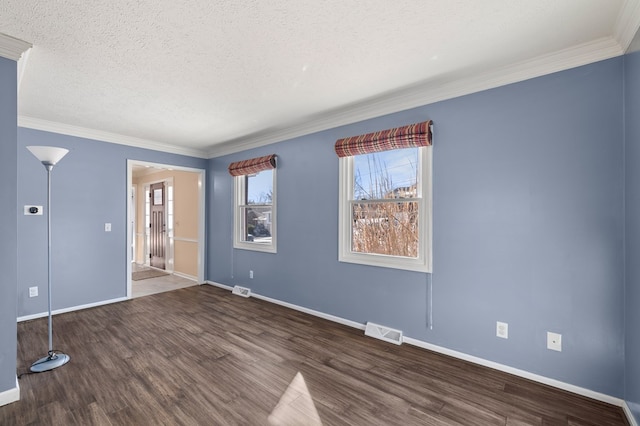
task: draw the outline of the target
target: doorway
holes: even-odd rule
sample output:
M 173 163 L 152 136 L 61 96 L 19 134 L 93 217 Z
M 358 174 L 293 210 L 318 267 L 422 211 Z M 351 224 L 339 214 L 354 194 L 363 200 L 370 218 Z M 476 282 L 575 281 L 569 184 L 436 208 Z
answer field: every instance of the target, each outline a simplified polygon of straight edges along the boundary
M 139 201 L 128 203 L 127 215 L 130 228 L 127 234 L 127 297 L 132 298 L 132 272 L 143 267 L 161 270 L 176 278 L 187 279 L 198 284 L 204 283 L 205 236 L 204 232 L 205 184 L 205 170 L 165 164 L 128 160 L 127 165 L 127 188 L 137 188 L 136 195 L 132 195 L 130 199 Z M 158 280 L 168 281 L 167 276 Z M 136 286 L 144 281 L 136 281 Z M 147 285 L 152 281 L 145 280 Z

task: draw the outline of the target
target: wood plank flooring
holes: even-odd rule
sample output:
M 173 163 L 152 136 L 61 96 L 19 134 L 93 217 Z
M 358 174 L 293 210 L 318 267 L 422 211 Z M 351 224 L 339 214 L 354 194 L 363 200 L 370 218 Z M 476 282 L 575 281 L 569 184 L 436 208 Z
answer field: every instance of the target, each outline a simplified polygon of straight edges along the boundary
M 234 296 L 227 291 L 204 285 L 148 296 L 130 301 L 54 316 L 55 346 L 72 357 L 67 365 L 49 372 L 27 375 L 20 380 L 21 401 L 0 407 L 0 425 L 419 425 L 628 425 L 621 409 L 497 371 L 407 345 L 397 346 L 363 336 L 363 332 L 259 300 Z M 27 371 L 32 362 L 45 354 L 47 331 L 46 318 L 18 324 L 18 372 Z

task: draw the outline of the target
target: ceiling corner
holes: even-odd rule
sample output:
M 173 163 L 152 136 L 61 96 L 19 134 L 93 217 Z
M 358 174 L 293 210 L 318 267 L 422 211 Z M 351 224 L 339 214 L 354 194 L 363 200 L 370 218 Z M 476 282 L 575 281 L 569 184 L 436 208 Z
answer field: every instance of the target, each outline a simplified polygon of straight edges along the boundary
M 26 67 L 32 48 L 29 48 L 23 53 L 21 57 L 17 62 L 17 79 L 18 77 L 17 88 L 19 94 L 20 90 L 20 89 L 23 78 L 26 68 Z
M 623 52 L 627 51 L 637 32 L 640 27 L 640 0 L 625 0 L 623 5 L 620 10 L 614 29 L 613 36 L 620 45 Z
M 32 44 L 22 40 L 0 33 L 0 57 L 2 57 L 16 61 L 19 60 L 23 53 L 32 47 Z

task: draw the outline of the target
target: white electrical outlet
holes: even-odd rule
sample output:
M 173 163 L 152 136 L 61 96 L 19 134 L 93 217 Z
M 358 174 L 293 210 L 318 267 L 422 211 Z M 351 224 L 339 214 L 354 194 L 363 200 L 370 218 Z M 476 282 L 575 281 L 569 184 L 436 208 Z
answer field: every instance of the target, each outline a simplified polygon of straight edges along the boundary
M 29 296 L 30 298 L 39 296 L 38 295 L 38 287 L 36 286 L 29 288 Z
M 562 337 L 560 333 L 547 332 L 547 348 L 551 350 L 560 351 L 562 351 Z
M 253 270 L 250 270 L 249 273 L 249 278 L 252 279 L 254 278 Z
M 508 339 L 508 323 L 506 323 L 498 321 L 496 324 L 496 336 L 501 338 Z
M 111 232 L 111 223 L 105 223 L 104 226 L 104 231 L 107 232 Z

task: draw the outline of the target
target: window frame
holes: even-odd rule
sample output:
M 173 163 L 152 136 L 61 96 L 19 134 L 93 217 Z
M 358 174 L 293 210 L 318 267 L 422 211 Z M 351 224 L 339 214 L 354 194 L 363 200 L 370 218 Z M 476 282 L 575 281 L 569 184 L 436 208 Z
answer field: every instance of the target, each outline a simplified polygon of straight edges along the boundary
M 234 216 L 233 235 L 234 233 L 233 244 L 234 248 L 248 250 L 272 253 L 277 253 L 277 218 L 276 207 L 277 201 L 276 180 L 276 168 L 260 171 L 259 173 L 271 170 L 273 183 L 272 181 L 271 219 L 272 223 L 271 234 L 271 244 L 242 240 L 243 228 L 243 221 L 242 217 L 243 209 L 249 206 L 264 206 L 269 204 L 243 204 L 246 197 L 246 189 L 247 175 L 241 175 L 233 177 L 234 181 Z
M 417 175 L 421 178 L 417 184 L 417 197 L 411 200 L 418 202 L 418 248 L 419 256 L 415 258 L 372 253 L 352 252 L 352 203 L 364 203 L 360 200 L 353 200 L 354 188 L 354 156 L 339 157 L 339 211 L 338 260 L 342 262 L 422 272 L 432 272 L 432 146 L 425 147 L 418 147 L 419 170 Z

